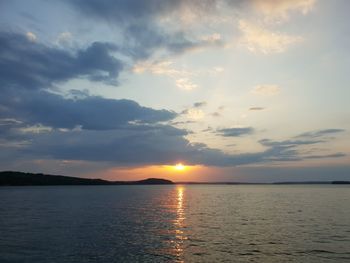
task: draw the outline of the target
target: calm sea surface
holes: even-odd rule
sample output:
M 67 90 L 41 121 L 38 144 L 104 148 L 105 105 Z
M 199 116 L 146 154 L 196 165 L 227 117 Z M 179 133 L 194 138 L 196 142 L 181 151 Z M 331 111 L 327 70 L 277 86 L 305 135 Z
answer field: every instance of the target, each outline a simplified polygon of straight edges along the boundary
M 31 262 L 35 263 L 50 262 L 225 262 L 350 262 L 350 187 L 331 185 L 264 185 L 260 186 L 211 185 L 173 186 L 72 186 L 38 187 L 0 187 L 0 262 Z

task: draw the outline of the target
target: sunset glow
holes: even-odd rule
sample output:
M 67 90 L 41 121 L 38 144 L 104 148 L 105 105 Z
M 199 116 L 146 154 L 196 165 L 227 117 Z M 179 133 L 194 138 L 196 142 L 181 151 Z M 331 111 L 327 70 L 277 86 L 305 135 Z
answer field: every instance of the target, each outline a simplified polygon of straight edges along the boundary
M 157 0 L 129 1 L 115 0 L 65 1 L 11 0 L 1 5 L 0 52 L 1 70 L 0 125 L 0 170 L 35 172 L 117 180 L 140 180 L 149 177 L 167 178 L 176 181 L 241 181 L 262 182 L 313 180 L 348 180 L 350 168 L 350 137 L 349 76 L 350 59 L 347 47 L 349 43 L 348 10 L 349 1 L 293 0 L 255 0 L 237 1 L 221 0 L 185 1 Z
M 175 170 L 180 171 L 184 171 L 186 169 L 186 165 L 185 167 L 182 163 L 177 163 L 174 167 Z

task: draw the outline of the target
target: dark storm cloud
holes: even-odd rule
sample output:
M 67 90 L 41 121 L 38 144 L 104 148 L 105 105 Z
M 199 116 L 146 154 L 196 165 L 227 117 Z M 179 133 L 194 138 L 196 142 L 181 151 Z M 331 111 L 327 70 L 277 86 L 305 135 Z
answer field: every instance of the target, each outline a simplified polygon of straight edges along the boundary
M 49 88 L 52 84 L 62 82 L 71 79 L 84 77 L 94 81 L 102 81 L 108 83 L 116 84 L 119 73 L 123 68 L 123 63 L 110 54 L 118 49 L 116 46 L 109 43 L 94 42 L 85 49 L 78 50 L 74 54 L 65 50 L 48 46 L 28 40 L 25 36 L 19 34 L 7 32 L 0 32 L 0 88 L 19 88 L 32 89 Z
M 246 127 L 242 128 L 230 128 L 216 129 L 217 133 L 225 137 L 238 137 L 251 134 L 255 131 L 254 130 L 252 127 Z

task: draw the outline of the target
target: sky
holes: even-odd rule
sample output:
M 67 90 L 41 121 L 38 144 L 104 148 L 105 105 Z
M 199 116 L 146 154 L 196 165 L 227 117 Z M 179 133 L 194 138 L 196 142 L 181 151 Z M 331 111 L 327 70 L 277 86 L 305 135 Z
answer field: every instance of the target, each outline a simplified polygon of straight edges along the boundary
M 350 90 L 348 86 L 350 82 L 350 22 L 348 16 L 350 2 L 346 0 L 158 0 L 67 0 L 63 1 L 19 0 L 1 0 L 0 8 L 0 170 L 36 172 L 113 180 L 135 180 L 150 177 L 159 177 L 179 181 L 229 181 L 250 182 L 350 180 Z M 177 163 L 183 163 L 185 169 L 176 169 Z

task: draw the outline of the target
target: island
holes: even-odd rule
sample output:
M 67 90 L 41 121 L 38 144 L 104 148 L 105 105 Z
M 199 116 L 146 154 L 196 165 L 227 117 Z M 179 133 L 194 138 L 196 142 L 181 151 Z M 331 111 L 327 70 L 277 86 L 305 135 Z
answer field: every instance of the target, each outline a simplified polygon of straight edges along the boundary
M 93 179 L 74 177 L 58 175 L 51 175 L 39 173 L 29 173 L 10 171 L 4 171 L 0 173 L 0 186 L 37 186 L 60 185 L 165 185 L 174 184 L 172 181 L 164 179 L 156 178 L 149 178 L 144 180 L 134 181 L 111 181 L 100 179 Z

